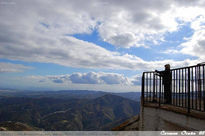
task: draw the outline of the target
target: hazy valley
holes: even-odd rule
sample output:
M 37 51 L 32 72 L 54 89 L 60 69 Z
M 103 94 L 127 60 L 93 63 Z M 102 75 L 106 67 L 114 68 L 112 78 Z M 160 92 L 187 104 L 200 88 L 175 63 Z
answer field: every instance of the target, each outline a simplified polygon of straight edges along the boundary
M 0 98 L 0 126 L 1 130 L 52 130 L 65 131 L 71 130 L 75 131 L 80 130 L 111 130 L 115 126 L 123 122 L 129 118 L 139 113 L 139 109 L 140 105 L 139 101 L 140 93 L 136 93 L 132 92 L 128 93 L 109 93 L 97 91 L 85 91 L 87 90 L 79 91 L 76 90 L 72 91 L 49 91 L 39 92 L 31 91 L 33 92 L 25 91 L 1 91 Z

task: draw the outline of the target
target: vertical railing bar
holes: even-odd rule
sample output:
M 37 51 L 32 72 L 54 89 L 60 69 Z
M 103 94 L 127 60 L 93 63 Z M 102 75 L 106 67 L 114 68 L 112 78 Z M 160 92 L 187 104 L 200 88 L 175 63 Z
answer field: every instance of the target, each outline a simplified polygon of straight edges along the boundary
M 162 92 L 161 96 L 163 103 L 165 103 L 164 96 L 164 89 L 163 78 L 162 80 Z
M 160 80 L 159 93 L 159 108 L 161 104 L 161 87 L 162 85 L 161 81 L 161 77 L 160 75 Z
M 144 71 L 142 77 L 144 76 L 144 83 L 141 84 L 144 85 L 144 103 L 146 100 L 147 91 L 145 90 L 147 90 L 146 85 L 147 84 L 145 79 L 145 75 L 146 73 Z M 143 80 L 142 81 L 143 83 Z
M 158 90 L 158 86 L 159 78 L 156 74 L 156 98 L 157 100 L 157 95 L 159 91 Z
M 178 89 L 177 91 L 178 87 L 178 70 L 176 70 L 176 106 L 178 106 Z
M 174 83 L 175 79 L 175 75 L 174 77 L 175 72 L 173 70 L 172 73 L 172 83 L 171 81 L 172 87 L 171 89 L 172 93 L 172 101 L 173 103 L 171 104 L 175 105 L 174 100 L 175 102 L 175 87 L 174 89 L 175 85 Z
M 153 72 L 153 100 L 152 101 L 156 100 L 155 99 L 155 74 Z
M 181 75 L 181 70 L 179 68 L 179 105 L 181 108 L 181 99 L 180 101 L 181 95 L 181 83 L 180 85 L 181 77 L 180 79 Z
M 149 87 L 150 89 L 149 80 L 149 73 L 146 74 L 147 78 L 147 102 L 149 102 Z
M 184 97 L 184 93 L 183 95 L 184 91 L 184 79 L 183 75 L 184 77 L 183 71 L 184 73 L 184 69 L 182 69 L 182 81 L 181 79 L 182 83 L 182 101 L 181 99 L 182 103 L 182 107 L 184 107 L 184 103 L 183 105 L 184 101 L 183 103 Z
M 188 113 L 190 113 L 190 68 L 188 68 L 188 107 L 187 105 L 188 109 Z
M 174 70 L 174 87 L 175 97 L 174 101 L 175 99 L 175 107 L 176 105 L 176 70 Z
M 144 106 L 144 74 L 143 72 L 142 79 L 142 91 L 141 95 L 142 99 L 141 101 L 143 106 Z
M 142 96 L 143 97 L 143 103 L 144 101 L 145 103 L 146 90 L 146 82 L 144 78 L 144 83 L 142 83 L 143 82 L 142 77 L 143 79 L 143 75 L 145 75 L 145 72 L 142 73 L 141 82 L 141 100 L 142 100 Z M 144 94 L 143 92 L 144 96 L 143 96 L 142 95 L 142 91 L 143 89 L 144 88 Z M 144 85 L 144 87 L 143 88 L 142 89 L 142 85 Z
M 187 67 L 185 70 L 185 107 L 187 107 Z M 189 72 L 189 74 L 190 74 L 190 73 Z
M 161 97 L 164 104 L 164 89 L 163 78 L 162 79 L 162 92 Z
M 147 95 L 148 93 L 147 98 L 147 102 L 149 102 L 149 86 L 150 88 L 149 81 L 149 74 L 147 72 Z
M 198 94 L 199 97 L 199 109 L 201 112 L 201 74 L 200 70 L 201 72 L 200 68 L 201 68 L 199 64 L 198 69 L 198 79 L 199 77 L 198 82 L 198 89 L 199 93 L 198 91 L 199 95 Z
M 195 67 L 195 109 L 197 110 L 198 109 L 197 100 L 197 67 Z
M 172 97 L 171 102 L 173 106 L 174 104 L 174 88 L 173 90 L 174 86 L 173 88 L 174 84 L 173 85 L 174 78 L 174 74 L 173 76 L 174 72 L 175 71 L 171 71 L 172 73 L 172 77 L 171 86 L 172 84 L 171 91 Z
M 192 109 L 194 109 L 194 99 L 193 101 L 194 97 L 194 71 L 193 73 L 194 68 L 192 66 Z
M 204 64 L 203 66 L 203 111 L 205 111 L 205 79 L 204 68 Z
M 205 65 L 195 65 L 197 66 L 193 66 L 176 69 L 171 70 L 172 79 L 171 80 L 171 95 L 172 101 L 171 99 L 171 104 L 175 106 L 186 108 L 188 113 L 190 113 L 191 109 L 205 112 Z M 154 72 L 143 72 L 141 80 L 142 84 L 141 89 L 141 101 L 143 106 L 145 102 L 155 102 L 160 107 L 162 102 L 164 103 L 165 101 L 165 95 L 169 95 L 164 92 L 163 76 L 160 76 Z
M 149 99 L 148 100 L 149 93 L 149 87 L 148 89 L 149 85 L 148 78 L 148 73 L 146 73 L 146 100 L 148 103 Z
M 149 98 L 150 103 L 151 101 L 151 90 L 152 86 L 151 81 L 151 72 L 150 75 L 150 89 L 149 93 L 150 91 Z
M 173 79 L 174 77 L 173 84 L 174 93 L 174 97 L 173 99 L 174 101 L 173 102 L 175 106 L 176 104 L 175 102 L 176 98 L 175 85 L 175 79 L 176 81 L 175 76 L 175 69 L 173 72 L 174 74 Z
M 161 80 L 162 84 L 161 93 L 161 99 L 164 104 L 164 93 L 163 95 L 164 91 L 163 79 L 161 77 L 162 82 Z

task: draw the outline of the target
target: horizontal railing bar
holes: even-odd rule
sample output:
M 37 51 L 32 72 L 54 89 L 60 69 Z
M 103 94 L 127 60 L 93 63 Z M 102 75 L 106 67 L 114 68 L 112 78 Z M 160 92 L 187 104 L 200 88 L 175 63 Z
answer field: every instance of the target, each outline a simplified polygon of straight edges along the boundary
M 199 64 L 191 66 L 182 67 L 178 68 L 170 69 L 171 71 L 185 69 L 192 68 L 192 67 L 205 66 L 205 63 L 201 64 Z M 145 73 L 157 73 L 154 71 L 144 71 L 146 72 L 142 72 Z M 158 72 L 162 72 L 163 70 L 162 71 L 158 71 Z
M 168 104 L 170 104 L 179 107 L 187 108 L 187 112 L 189 113 L 191 108 L 191 110 L 194 110 L 201 111 L 205 112 L 205 67 L 205 63 L 202 63 L 192 66 L 178 68 L 172 69 L 170 71 L 171 77 L 168 81 L 172 82 L 171 83 L 171 103 Z M 143 72 L 143 80 L 142 85 L 145 87 L 142 87 L 142 91 L 143 91 L 142 95 L 144 96 L 143 102 L 156 103 L 160 106 L 161 103 L 165 103 L 167 97 L 166 97 L 168 90 L 166 93 L 165 89 L 165 85 L 167 81 L 166 77 L 163 73 L 159 75 L 159 73 L 164 71 L 146 71 L 148 72 Z

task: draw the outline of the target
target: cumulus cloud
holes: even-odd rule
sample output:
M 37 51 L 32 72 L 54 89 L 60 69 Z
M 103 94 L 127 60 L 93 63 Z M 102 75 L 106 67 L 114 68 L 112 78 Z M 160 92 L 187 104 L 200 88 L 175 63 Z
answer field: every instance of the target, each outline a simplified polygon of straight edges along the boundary
M 89 84 L 130 84 L 129 79 L 123 75 L 122 74 L 112 73 L 105 73 L 101 72 L 99 73 L 91 72 L 89 73 L 77 73 L 70 75 L 70 79 L 72 82 L 72 83 Z
M 70 79 L 72 83 L 87 84 L 99 84 L 103 82 L 101 81 L 98 74 L 93 72 L 89 72 L 91 73 L 85 73 L 83 74 L 79 73 L 75 73 L 71 75 L 70 74 Z
M 7 87 L 15 89 L 34 90 L 77 90 L 98 90 L 110 92 L 127 92 L 134 91 L 134 92 L 142 90 L 140 89 L 142 88 L 138 85 L 128 84 L 108 84 L 104 83 L 96 84 L 89 84 L 73 83 L 69 80 L 62 81 L 64 82 L 62 83 L 57 83 L 46 76 L 40 76 L 34 75 L 32 76 L 7 76 L 1 80 L 0 79 L 0 84 L 3 85 L 7 86 Z M 54 75 L 56 76 L 54 77 L 59 77 L 63 75 Z M 48 76 L 50 77 L 55 76 L 53 75 Z M 132 78 L 126 77 L 130 79 Z
M 49 35 L 55 36 L 57 34 L 91 33 L 93 29 L 97 29 L 101 38 L 105 41 L 117 46 L 122 47 L 141 46 L 143 41 L 148 39 L 151 40 L 153 36 L 177 30 L 179 24 L 176 20 L 178 19 L 188 21 L 203 13 L 204 1 L 190 2 L 187 3 L 170 0 L 130 0 L 126 1 L 110 0 L 101 1 L 97 0 L 93 1 L 89 0 L 87 2 L 80 0 L 71 1 L 71 0 L 52 1 L 48 0 L 42 1 L 38 0 L 32 1 L 24 0 L 20 0 L 14 2 L 17 4 L 9 5 L 1 5 L 0 13 L 1 19 L 1 27 L 5 28 L 6 34 L 10 31 L 22 32 L 26 30 L 27 34 L 33 33 Z M 26 38 L 21 36 L 15 36 L 21 38 Z M 14 26 L 16 30 L 13 30 Z
M 30 78 L 37 80 L 40 82 L 52 81 L 54 83 L 64 83 L 81 84 L 103 84 L 112 85 L 116 84 L 123 85 L 134 85 L 132 82 L 137 79 L 131 77 L 131 78 L 124 76 L 126 75 L 116 73 L 112 73 L 98 72 L 99 73 L 93 72 L 89 72 L 87 73 L 75 73 L 68 75 L 69 74 L 64 75 L 60 75 L 38 76 L 30 76 Z
M 191 23 L 191 28 L 193 31 L 193 35 L 187 38 L 187 37 L 184 38 L 185 42 L 181 43 L 177 48 L 179 49 L 172 49 L 164 51 L 163 53 L 175 54 L 176 53 L 181 54 L 185 54 L 197 57 L 199 59 L 192 61 L 195 62 L 200 62 L 204 61 L 205 57 L 205 53 L 204 55 L 205 49 L 205 16 L 200 15 L 199 12 L 201 10 L 194 10 L 194 8 L 192 12 L 195 14 L 195 18 L 192 17 Z M 198 15 L 200 16 L 197 16 Z
M 103 82 L 104 80 L 104 83 L 109 84 L 130 84 L 129 78 L 128 78 L 121 74 L 111 73 L 105 74 L 107 73 L 101 73 L 100 78 Z
M 36 77 L 41 79 L 38 81 L 41 81 L 43 80 L 44 81 L 48 79 L 55 83 L 60 83 L 58 84 L 63 83 L 65 83 L 63 82 L 69 81 L 69 75 L 58 75 L 54 76 L 36 76 Z
M 89 0 L 85 2 L 84 0 L 63 0 L 59 1 L 49 0 L 26 0 L 10 1 L 2 0 L 0 6 L 0 58 L 33 62 L 52 63 L 70 67 L 80 68 L 103 69 L 111 69 L 144 70 L 153 70 L 163 68 L 164 64 L 170 63 L 172 68 L 196 64 L 204 60 L 205 42 L 205 36 L 204 29 L 205 19 L 204 11 L 205 1 L 201 0 L 171 0 L 128 0 L 124 1 L 120 0 Z M 170 60 L 152 61 L 146 61 L 141 58 L 134 55 L 126 54 L 121 54 L 117 52 L 110 51 L 95 44 L 74 38 L 72 35 L 77 34 L 90 34 L 96 30 L 100 39 L 113 45 L 117 48 L 125 48 L 145 46 L 145 41 L 157 44 L 164 40 L 164 36 L 169 32 L 177 31 L 182 24 L 189 23 L 194 32 L 194 34 L 178 47 L 177 49 L 171 48 L 163 53 L 181 53 L 199 57 L 195 60 L 188 59 L 181 61 Z M 78 88 L 81 84 L 81 88 L 90 88 L 95 89 L 100 87 L 110 89 L 110 85 L 116 85 L 116 90 L 121 89 L 119 86 L 123 84 L 136 85 L 140 85 L 140 76 L 127 77 L 123 75 L 114 73 L 99 73 L 92 72 L 88 73 L 74 73 L 70 75 L 44 76 L 33 76 L 32 78 L 40 84 L 46 83 L 49 81 L 59 87 L 65 84 L 72 88 Z M 30 68 L 21 64 L 0 63 L 0 72 L 20 72 Z
M 19 39 L 12 39 L 17 41 L 14 43 L 1 43 L 0 50 L 0 58 L 5 58 L 15 60 L 20 60 L 32 62 L 40 62 L 53 63 L 61 65 L 73 67 L 92 68 L 97 68 L 120 69 L 139 69 L 144 66 L 141 64 L 146 63 L 143 60 L 137 57 L 129 55 L 121 55 L 116 52 L 112 52 L 105 49 L 94 44 L 90 43 L 68 36 L 64 37 L 60 37 L 53 39 L 47 39 L 43 37 L 37 37 L 33 37 L 33 40 L 29 41 L 23 39 L 19 41 L 22 43 L 18 43 Z
M 9 72 L 22 72 L 29 69 L 32 69 L 32 67 L 25 66 L 20 64 L 16 64 L 8 63 L 0 62 L 0 73 Z
M 196 17 L 200 16 L 204 16 L 204 7 L 203 9 L 204 1 L 193 1 L 185 2 L 169 0 L 164 1 L 162 0 L 154 0 L 148 1 L 144 0 L 140 0 L 132 1 L 134 0 L 124 1 L 118 1 L 112 0 L 107 2 L 107 6 L 111 4 L 115 8 L 108 17 L 107 15 L 106 21 L 103 21 L 99 28 L 99 32 L 102 39 L 117 46 L 122 47 L 128 48 L 132 46 L 143 46 L 143 42 L 147 40 L 156 43 L 161 41 L 166 33 L 169 32 L 177 31 L 181 25 L 185 22 L 189 22 L 193 21 Z
M 132 77 L 131 80 L 132 84 L 136 86 L 141 86 L 141 75 L 136 75 Z
M 200 60 L 204 60 L 205 58 L 205 53 L 204 55 L 205 49 L 205 17 L 203 16 L 198 17 L 196 20 L 193 21 L 192 26 L 191 26 L 194 31 L 194 33 L 191 37 L 186 39 L 186 42 L 185 42 L 180 45 L 181 49 L 180 52 L 186 54 L 194 56 L 197 56 Z
M 90 68 L 96 68 L 117 69 L 144 70 L 152 68 L 156 68 L 157 64 L 161 64 L 165 62 L 169 62 L 170 61 L 154 62 L 149 62 L 145 61 L 138 57 L 128 54 L 122 55 L 116 52 L 112 52 L 107 50 L 92 43 L 86 42 L 69 36 L 65 36 L 55 37 L 55 38 L 42 35 L 38 36 L 35 36 L 28 40 L 15 38 L 15 37 L 12 38 L 13 42 L 9 41 L 0 43 L 1 44 L 0 49 L 0 58 L 4 58 L 14 60 L 20 60 L 32 62 L 38 62 L 53 63 L 61 65 L 73 67 Z M 11 34 L 10 38 L 15 35 Z
M 1 4 L 0 7 L 0 15 L 1 19 L 0 24 L 0 58 L 4 58 L 14 60 L 20 60 L 32 62 L 38 62 L 53 63 L 61 65 L 73 67 L 90 68 L 122 69 L 139 70 L 154 69 L 167 63 L 175 63 L 173 60 L 153 61 L 145 61 L 139 57 L 127 54 L 122 55 L 116 52 L 109 51 L 95 44 L 76 39 L 71 34 L 90 34 L 95 28 L 98 32 L 101 39 L 118 47 L 123 47 L 128 48 L 134 46 L 143 46 L 143 40 L 149 40 L 157 43 L 158 40 L 162 39 L 164 33 L 174 31 L 178 29 L 178 24 L 177 19 L 184 21 L 191 21 L 200 15 L 203 16 L 204 11 L 201 5 L 204 5 L 203 1 L 194 2 L 195 8 L 190 4 L 183 5 L 182 2 L 167 0 L 153 0 L 149 1 L 143 0 L 115 1 L 117 0 L 95 1 L 84 1 L 80 0 L 70 1 L 53 1 L 47 0 L 43 1 L 39 0 L 32 1 L 24 0 L 20 0 L 11 5 Z M 175 66 L 178 64 L 182 65 L 186 65 L 190 60 L 176 62 Z M 183 11 L 190 13 L 186 15 Z

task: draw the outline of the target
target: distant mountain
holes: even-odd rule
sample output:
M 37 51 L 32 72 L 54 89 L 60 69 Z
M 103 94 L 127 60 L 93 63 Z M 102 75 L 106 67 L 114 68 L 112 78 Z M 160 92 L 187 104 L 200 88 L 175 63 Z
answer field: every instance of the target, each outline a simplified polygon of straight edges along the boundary
M 0 90 L 0 98 L 3 97 L 26 97 L 35 98 L 46 97 L 51 98 L 49 97 L 55 98 L 66 99 L 75 98 L 92 99 L 102 96 L 106 94 L 112 94 L 120 96 L 126 98 L 136 101 L 140 101 L 141 92 L 126 92 L 116 93 L 108 92 L 98 91 L 80 90 L 69 90 L 51 91 L 28 91 L 10 90 Z
M 0 98 L 3 97 L 26 97 L 35 98 L 46 97 L 51 98 L 49 97 L 56 98 L 65 99 L 74 98 L 78 98 L 91 99 L 99 97 L 105 94 L 107 92 L 97 91 L 81 90 L 68 90 L 52 91 L 27 91 L 11 90 L 0 90 Z
M 136 107 L 140 105 L 134 101 L 129 100 L 121 97 L 109 94 L 103 96 L 87 102 L 80 103 L 81 105 L 80 107 L 76 108 L 71 108 L 64 111 L 56 112 L 55 113 L 45 117 L 42 122 L 43 126 L 46 130 L 108 130 L 120 122 L 122 122 L 126 119 L 130 117 L 139 113 L 139 109 Z
M 40 130 L 40 129 L 33 127 L 23 123 L 18 122 L 14 122 L 9 121 L 5 122 L 1 122 L 0 125 L 0 131 L 23 131 L 21 130 L 26 131 L 35 131 Z
M 129 99 L 136 101 L 140 102 L 138 101 L 140 101 L 141 93 L 142 92 L 123 92 L 121 93 L 114 93 L 112 94 L 116 95 Z
M 139 108 L 140 104 L 138 102 L 108 93 L 101 92 L 97 92 L 93 93 L 88 91 L 88 97 L 85 93 L 85 98 L 81 97 L 84 92 L 77 98 L 75 93 L 74 97 L 69 97 L 69 98 L 65 96 L 61 98 L 62 94 L 68 93 L 60 90 L 60 94 L 55 93 L 51 93 L 43 92 L 50 95 L 42 95 L 38 96 L 37 94 L 18 96 L 19 97 L 11 96 L 5 96 L 0 99 L 0 122 L 6 122 L 10 121 L 15 122 L 19 122 L 35 128 L 46 130 L 56 130 L 60 131 L 69 130 L 110 130 L 116 125 L 121 123 L 127 119 L 139 113 Z

